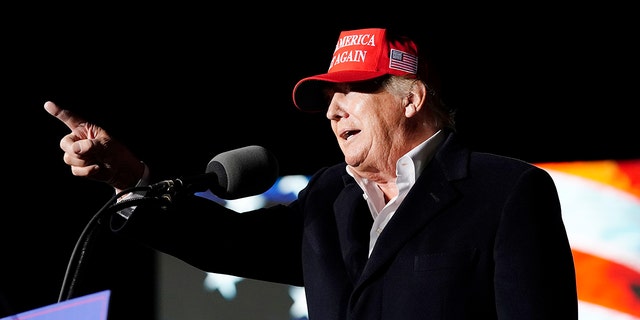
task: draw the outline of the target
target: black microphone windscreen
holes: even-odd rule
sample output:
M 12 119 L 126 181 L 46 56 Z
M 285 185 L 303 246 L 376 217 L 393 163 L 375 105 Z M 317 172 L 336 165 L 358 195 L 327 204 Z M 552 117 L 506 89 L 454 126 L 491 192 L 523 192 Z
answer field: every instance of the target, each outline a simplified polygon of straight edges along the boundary
M 279 168 L 277 160 L 273 154 L 263 147 L 255 145 L 252 145 L 221 153 L 217 155 L 211 160 L 207 166 L 206 173 L 215 173 L 218 180 L 218 185 L 224 190 L 212 191 L 216 195 L 224 199 L 236 199 L 256 195 L 267 191 L 277 180 L 279 173 Z

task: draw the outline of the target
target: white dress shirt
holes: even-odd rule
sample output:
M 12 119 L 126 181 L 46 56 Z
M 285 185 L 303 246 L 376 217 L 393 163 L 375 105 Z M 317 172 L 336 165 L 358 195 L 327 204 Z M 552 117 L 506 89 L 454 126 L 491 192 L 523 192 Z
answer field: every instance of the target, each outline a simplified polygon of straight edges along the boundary
M 444 138 L 440 130 L 432 136 L 401 157 L 396 164 L 396 183 L 398 190 L 398 195 L 385 203 L 384 196 L 382 192 L 375 182 L 366 179 L 359 176 L 347 166 L 347 171 L 355 180 L 364 192 L 363 197 L 367 202 L 374 221 L 370 232 L 369 255 L 370 256 L 375 246 L 377 239 L 393 216 L 395 212 L 406 196 L 424 167 L 433 156 L 437 147 Z

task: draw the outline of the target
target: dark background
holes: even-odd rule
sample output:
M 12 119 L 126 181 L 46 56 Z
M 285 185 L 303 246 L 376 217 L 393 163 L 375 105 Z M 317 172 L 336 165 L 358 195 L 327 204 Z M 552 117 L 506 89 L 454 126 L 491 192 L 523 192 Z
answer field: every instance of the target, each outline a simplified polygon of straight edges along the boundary
M 65 270 L 75 243 L 88 221 L 110 198 L 113 190 L 104 185 L 72 176 L 57 144 L 69 129 L 45 112 L 42 104 L 49 99 L 103 126 L 145 160 L 155 171 L 167 176 L 203 173 L 209 160 L 218 153 L 252 144 L 259 144 L 274 152 L 280 163 L 280 174 L 312 174 L 317 168 L 342 159 L 325 117 L 297 112 L 291 101 L 291 89 L 300 78 L 325 71 L 340 30 L 384 26 L 399 27 L 426 45 L 434 61 L 433 69 L 441 75 L 444 100 L 458 109 L 458 131 L 476 149 L 537 162 L 640 158 L 636 117 L 638 105 L 637 18 L 632 20 L 630 7 L 562 7 L 540 3 L 510 6 L 413 4 L 404 2 L 374 8 L 346 7 L 341 3 L 303 4 L 285 8 L 230 3 L 225 9 L 180 5 L 78 7 L 43 6 L 2 10 L 2 108 L 6 206 L 1 215 L 0 317 L 57 302 Z M 110 319 L 154 319 L 154 252 L 106 232 L 98 234 L 75 292 L 80 295 L 106 289 L 112 289 Z

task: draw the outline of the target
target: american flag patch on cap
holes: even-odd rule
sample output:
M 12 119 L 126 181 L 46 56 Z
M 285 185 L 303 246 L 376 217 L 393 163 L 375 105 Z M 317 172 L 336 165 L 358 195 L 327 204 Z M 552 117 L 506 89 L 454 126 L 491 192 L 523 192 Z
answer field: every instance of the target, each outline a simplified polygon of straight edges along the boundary
M 389 68 L 404 71 L 412 74 L 416 74 L 418 69 L 417 60 L 417 56 L 401 51 L 395 49 L 391 49 L 390 56 Z

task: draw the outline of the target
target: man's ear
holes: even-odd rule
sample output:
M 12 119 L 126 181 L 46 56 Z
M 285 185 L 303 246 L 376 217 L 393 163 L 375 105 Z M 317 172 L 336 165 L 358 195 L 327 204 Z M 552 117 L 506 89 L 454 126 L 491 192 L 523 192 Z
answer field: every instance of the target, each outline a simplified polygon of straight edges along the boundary
M 412 117 L 421 110 L 424 106 L 426 102 L 427 94 L 427 89 L 425 84 L 419 80 L 414 81 L 410 91 L 408 95 L 405 99 L 405 117 Z

